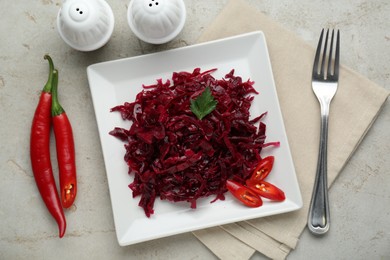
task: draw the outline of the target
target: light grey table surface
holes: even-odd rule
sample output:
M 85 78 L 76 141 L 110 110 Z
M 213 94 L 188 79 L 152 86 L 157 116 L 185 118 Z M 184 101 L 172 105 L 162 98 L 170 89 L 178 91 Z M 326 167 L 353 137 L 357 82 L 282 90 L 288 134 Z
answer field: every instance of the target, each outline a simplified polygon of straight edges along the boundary
M 95 52 L 83 53 L 73 50 L 62 41 L 56 30 L 56 16 L 61 4 L 60 0 L 1 0 L 0 5 L 0 136 L 1 140 L 0 159 L 1 186 L 0 193 L 0 259 L 212 259 L 217 258 L 190 233 L 183 234 L 125 247 L 120 247 L 116 239 L 108 186 L 94 112 L 85 68 L 93 63 L 127 57 L 194 44 L 204 30 L 223 8 L 228 0 L 186 0 L 187 20 L 182 33 L 170 43 L 159 46 L 153 46 L 139 41 L 132 33 L 127 25 L 126 16 L 127 1 L 108 1 L 115 14 L 115 28 L 110 41 L 105 47 Z M 287 259 L 390 259 L 390 173 L 390 136 L 390 108 L 388 100 L 380 115 L 330 191 L 332 222 L 331 231 L 323 238 L 315 238 L 305 229 L 297 247 Z M 251 4 L 315 47 L 320 28 L 333 25 L 342 31 L 342 53 L 341 62 L 389 90 L 390 60 L 390 2 L 386 0 L 363 1 L 359 0 L 319 1 L 267 0 L 261 1 L 249 0 Z M 37 191 L 32 175 L 29 157 L 29 137 L 32 118 L 41 89 L 47 78 L 47 63 L 43 59 L 44 53 L 50 53 L 61 72 L 61 101 L 73 125 L 77 152 L 79 192 L 75 207 L 66 212 L 68 223 L 67 235 L 62 239 L 57 239 L 57 226 L 48 214 Z M 257 252 L 252 259 L 264 259 Z

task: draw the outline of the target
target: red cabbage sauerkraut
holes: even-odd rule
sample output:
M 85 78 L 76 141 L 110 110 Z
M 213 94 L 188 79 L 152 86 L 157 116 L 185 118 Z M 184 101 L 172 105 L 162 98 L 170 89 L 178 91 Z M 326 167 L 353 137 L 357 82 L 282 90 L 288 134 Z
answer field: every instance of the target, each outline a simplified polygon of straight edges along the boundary
M 266 112 L 251 120 L 249 109 L 255 94 L 258 94 L 250 80 L 244 81 L 231 70 L 223 79 L 215 79 L 211 74 L 215 69 L 203 72 L 197 67 L 193 72 L 174 72 L 171 80 L 158 79 L 156 84 L 148 86 L 143 85 L 143 90 L 137 94 L 135 101 L 114 107 L 111 111 L 118 111 L 124 120 L 129 120 L 133 123 L 129 129 L 116 127 L 109 133 L 125 142 L 125 154 L 124 159 L 129 167 L 129 174 L 134 174 L 134 180 L 129 186 L 134 197 L 140 196 L 139 206 L 143 208 L 147 217 L 154 213 L 154 203 L 157 198 L 174 202 L 185 201 L 190 203 L 191 208 L 196 208 L 197 199 L 211 195 L 215 196 L 211 202 L 218 200 L 224 200 L 224 194 L 226 190 L 226 180 L 233 178 L 245 180 L 249 177 L 261 159 L 260 153 L 263 147 L 274 143 L 265 144 L 266 125 L 261 120 Z M 194 115 L 190 108 L 190 102 L 202 93 L 206 87 L 209 87 L 214 98 L 218 102 L 215 109 L 201 120 Z

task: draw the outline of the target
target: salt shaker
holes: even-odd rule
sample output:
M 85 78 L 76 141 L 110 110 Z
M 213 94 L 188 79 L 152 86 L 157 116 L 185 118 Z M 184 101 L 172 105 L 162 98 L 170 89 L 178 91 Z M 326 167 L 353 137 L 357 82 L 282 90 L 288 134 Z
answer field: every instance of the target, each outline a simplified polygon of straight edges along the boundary
M 127 14 L 127 18 L 130 28 L 137 37 L 143 41 L 153 44 L 162 44 L 170 41 L 176 37 L 182 30 L 184 26 L 186 18 L 186 9 L 183 0 L 131 0 L 128 7 Z

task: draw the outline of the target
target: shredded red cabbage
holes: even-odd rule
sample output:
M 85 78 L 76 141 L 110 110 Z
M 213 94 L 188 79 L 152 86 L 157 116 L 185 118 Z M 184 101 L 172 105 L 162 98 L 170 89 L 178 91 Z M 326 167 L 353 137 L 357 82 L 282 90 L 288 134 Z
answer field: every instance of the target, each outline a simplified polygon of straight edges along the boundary
M 156 197 L 174 202 L 183 201 L 189 202 L 192 208 L 196 208 L 196 202 L 198 198 L 215 195 L 214 201 L 219 199 L 224 200 L 224 194 L 226 190 L 226 180 L 232 178 L 247 179 L 257 165 L 261 158 L 260 153 L 264 146 L 266 126 L 261 120 L 265 113 L 251 120 L 249 111 L 254 94 L 258 94 L 253 86 L 254 82 L 250 81 L 243 81 L 241 77 L 235 76 L 233 70 L 220 80 L 215 79 L 211 74 L 215 69 L 203 72 L 198 67 L 192 72 L 174 72 L 172 76 L 172 85 L 170 80 L 158 79 L 156 84 L 147 86 L 137 95 L 135 101 L 114 107 L 111 111 L 119 111 L 123 119 L 133 121 L 130 129 L 116 127 L 110 134 L 124 141 L 126 152 L 124 158 L 129 167 L 129 174 L 134 174 L 134 180 L 129 186 L 133 193 L 133 197 L 140 196 L 139 206 L 143 208 L 147 217 L 154 213 L 153 207 Z M 200 95 L 207 86 L 218 103 L 215 110 L 200 120 L 190 111 L 190 100 Z

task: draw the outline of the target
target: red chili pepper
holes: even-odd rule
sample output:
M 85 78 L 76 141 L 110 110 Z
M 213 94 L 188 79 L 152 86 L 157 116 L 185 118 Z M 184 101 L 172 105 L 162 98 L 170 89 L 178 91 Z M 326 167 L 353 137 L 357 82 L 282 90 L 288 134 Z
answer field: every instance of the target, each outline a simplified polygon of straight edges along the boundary
M 57 160 L 59 165 L 60 185 L 60 191 L 62 204 L 64 208 L 69 208 L 73 204 L 76 197 L 77 191 L 76 171 L 75 154 L 74 142 L 72 128 L 69 120 L 63 108 L 58 101 L 57 89 L 58 83 L 58 71 L 55 70 L 56 72 L 53 79 L 52 94 L 52 112 L 54 133 L 56 141 Z
M 263 180 L 268 176 L 271 171 L 273 167 L 274 161 L 274 156 L 269 156 L 264 158 L 263 158 L 255 169 L 251 177 L 250 178 L 251 181 L 259 181 Z
M 249 207 L 260 207 L 263 203 L 261 198 L 254 192 L 250 189 L 236 182 L 231 180 L 226 180 L 226 185 L 227 189 L 231 192 L 233 196 L 237 198 L 240 202 Z
M 261 180 L 262 181 L 254 181 L 248 180 L 246 183 L 249 188 L 261 196 L 268 199 L 276 201 L 281 201 L 285 200 L 285 195 L 283 191 L 274 185 L 265 181 Z
M 52 60 L 49 55 L 45 55 L 45 59 L 49 60 L 50 72 L 48 80 L 41 94 L 40 99 L 33 118 L 31 130 L 30 145 L 30 155 L 33 173 L 38 189 L 47 208 L 57 223 L 59 228 L 59 237 L 63 237 L 66 229 L 66 222 L 57 191 L 50 158 L 50 136 L 51 118 L 50 114 L 51 110 L 52 97 L 51 93 L 52 81 L 55 74 L 54 67 Z

